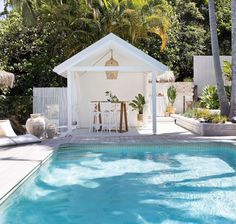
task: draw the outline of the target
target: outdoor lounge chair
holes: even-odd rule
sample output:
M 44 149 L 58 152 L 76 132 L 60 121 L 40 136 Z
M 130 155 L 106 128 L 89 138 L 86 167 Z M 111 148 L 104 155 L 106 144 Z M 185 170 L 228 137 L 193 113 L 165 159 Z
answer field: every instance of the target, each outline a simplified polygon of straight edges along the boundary
M 13 146 L 21 145 L 25 144 L 29 144 L 41 142 L 42 141 L 38 138 L 30 134 L 20 135 L 17 136 L 12 128 L 12 127 L 9 120 L 0 120 L 0 147 Z

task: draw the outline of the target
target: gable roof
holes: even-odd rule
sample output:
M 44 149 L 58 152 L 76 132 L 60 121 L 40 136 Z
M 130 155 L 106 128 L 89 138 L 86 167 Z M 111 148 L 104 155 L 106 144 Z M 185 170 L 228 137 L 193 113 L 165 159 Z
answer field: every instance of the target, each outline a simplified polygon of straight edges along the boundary
M 78 53 L 65 61 L 54 68 L 53 71 L 60 75 L 64 73 L 71 68 L 91 55 L 96 51 L 104 48 L 105 45 L 108 45 L 112 43 L 123 49 L 125 51 L 127 51 L 132 55 L 142 61 L 153 69 L 158 71 L 162 73 L 170 70 L 168 67 L 152 57 L 135 47 L 126 41 L 117 36 L 112 33 L 110 33 L 93 44 Z

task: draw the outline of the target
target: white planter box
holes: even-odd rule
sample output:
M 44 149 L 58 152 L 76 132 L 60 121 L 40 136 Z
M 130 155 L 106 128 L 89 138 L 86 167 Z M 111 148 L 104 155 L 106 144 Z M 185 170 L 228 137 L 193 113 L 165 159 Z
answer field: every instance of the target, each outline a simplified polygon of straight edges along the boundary
M 236 136 L 236 124 L 230 123 L 221 124 L 209 123 L 200 123 L 199 121 L 192 118 L 188 118 L 183 116 L 177 115 L 175 116 L 174 116 L 176 120 L 176 124 L 194 133 L 198 134 L 202 136 Z

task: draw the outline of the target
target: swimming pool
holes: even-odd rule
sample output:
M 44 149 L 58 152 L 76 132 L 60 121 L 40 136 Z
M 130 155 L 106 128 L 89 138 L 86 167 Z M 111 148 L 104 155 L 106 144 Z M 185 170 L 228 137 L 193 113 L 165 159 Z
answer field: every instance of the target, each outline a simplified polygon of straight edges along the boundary
M 65 146 L 58 150 L 48 162 L 32 177 L 23 184 L 2 206 L 0 212 L 0 223 L 7 224 L 98 224 L 131 224 L 136 223 L 140 224 L 159 223 L 167 224 L 172 223 L 236 223 L 236 151 L 232 146 L 223 144 L 179 144 L 177 145 L 160 145 L 156 146 L 150 145 L 96 146 L 92 145 L 82 146 Z

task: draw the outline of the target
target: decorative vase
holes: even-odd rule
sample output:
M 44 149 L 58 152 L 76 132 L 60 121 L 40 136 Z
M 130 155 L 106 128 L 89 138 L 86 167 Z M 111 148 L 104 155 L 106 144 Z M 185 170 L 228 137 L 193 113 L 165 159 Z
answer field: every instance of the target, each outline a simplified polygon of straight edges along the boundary
M 53 124 L 49 124 L 46 129 L 47 137 L 50 139 L 54 137 L 55 137 L 55 136 L 57 132 L 56 130 L 56 126 Z
M 35 136 L 41 138 L 45 130 L 45 120 L 43 116 L 40 115 L 42 114 L 31 114 L 31 118 L 28 119 L 26 123 L 26 128 L 27 132 Z

